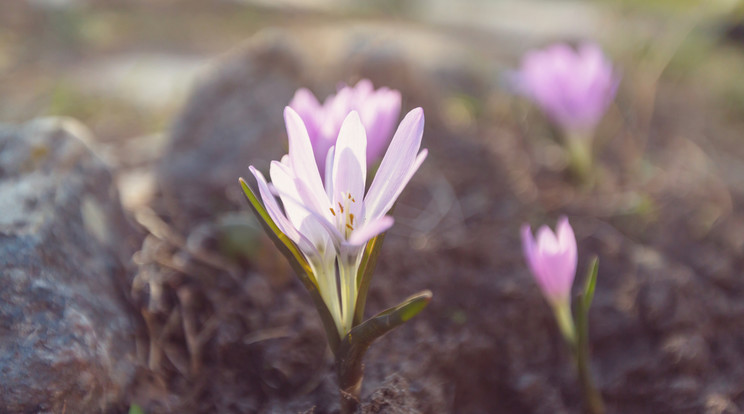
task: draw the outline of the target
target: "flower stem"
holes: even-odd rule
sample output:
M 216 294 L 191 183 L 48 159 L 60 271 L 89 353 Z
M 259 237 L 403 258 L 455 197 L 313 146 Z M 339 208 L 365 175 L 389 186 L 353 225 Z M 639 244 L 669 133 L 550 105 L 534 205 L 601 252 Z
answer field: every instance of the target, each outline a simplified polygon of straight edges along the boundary
M 593 184 L 593 172 L 592 136 L 588 133 L 566 133 L 565 138 L 569 159 L 569 167 L 570 171 L 579 182 L 587 187 Z
M 589 309 L 582 306 L 577 306 L 577 320 L 575 325 L 570 306 L 567 301 L 558 303 L 553 305 L 554 314 L 561 333 L 572 351 L 583 393 L 587 410 L 590 414 L 605 414 L 605 409 L 601 395 L 595 386 L 591 372 L 589 353 L 587 313 Z
M 561 333 L 566 341 L 572 349 L 576 349 L 576 341 L 577 343 L 575 324 L 571 312 L 570 304 L 567 302 L 563 302 L 553 305 L 553 309 L 556 320 Z
M 595 387 L 589 364 L 589 357 L 588 346 L 584 340 L 584 345 L 580 344 L 576 357 L 577 366 L 579 377 L 582 387 L 587 410 L 592 414 L 604 414 L 605 412 L 604 404 L 600 393 Z
M 345 340 L 336 357 L 336 365 L 340 396 L 340 410 L 341 414 L 352 414 L 356 412 L 360 400 L 360 396 L 363 377 L 363 368 L 362 359 L 369 345 L 368 343 L 361 346 Z

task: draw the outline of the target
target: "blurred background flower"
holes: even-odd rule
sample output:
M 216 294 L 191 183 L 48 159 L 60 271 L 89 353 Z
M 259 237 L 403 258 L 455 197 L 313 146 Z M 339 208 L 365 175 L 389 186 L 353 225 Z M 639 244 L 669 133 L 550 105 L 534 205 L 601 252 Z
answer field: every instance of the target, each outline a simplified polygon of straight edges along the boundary
M 330 147 L 334 146 L 343 121 L 351 111 L 357 111 L 365 128 L 367 135 L 367 165 L 371 166 L 380 160 L 392 136 L 393 129 L 397 123 L 401 107 L 401 96 L 399 91 L 385 87 L 375 90 L 372 82 L 367 79 L 362 79 L 353 87 L 341 86 L 335 95 L 328 96 L 321 105 L 316 97 L 307 88 L 302 88 L 297 91 L 289 105 L 299 114 L 306 126 L 315 154 L 317 164 L 322 175 L 325 170 L 326 156 Z
M 569 134 L 575 131 L 582 135 L 590 135 L 604 114 L 615 95 L 620 78 L 599 46 L 593 43 L 582 43 L 575 49 L 565 44 L 556 44 L 541 50 L 530 51 L 523 57 L 520 70 L 516 81 L 518 90 L 538 105 L 544 113 Z

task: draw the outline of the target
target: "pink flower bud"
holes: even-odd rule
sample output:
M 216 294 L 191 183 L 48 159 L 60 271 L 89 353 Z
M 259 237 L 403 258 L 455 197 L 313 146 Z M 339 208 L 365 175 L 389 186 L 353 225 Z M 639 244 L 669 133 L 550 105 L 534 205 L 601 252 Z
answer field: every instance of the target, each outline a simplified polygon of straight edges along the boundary
M 522 234 L 523 252 L 529 267 L 535 278 L 543 294 L 550 304 L 554 306 L 570 304 L 570 292 L 577 269 L 577 244 L 573 230 L 565 216 L 559 219 L 556 234 L 546 226 L 539 228 L 536 241 L 533 237 L 530 226 L 526 224 L 522 226 Z

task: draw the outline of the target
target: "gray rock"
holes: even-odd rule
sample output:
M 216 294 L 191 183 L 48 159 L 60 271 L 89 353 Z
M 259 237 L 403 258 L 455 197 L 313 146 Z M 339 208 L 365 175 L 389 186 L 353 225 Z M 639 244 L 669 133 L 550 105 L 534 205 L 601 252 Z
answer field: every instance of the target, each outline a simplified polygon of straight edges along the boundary
M 48 412 L 61 413 L 102 412 L 121 406 L 121 400 L 133 378 L 135 369 L 135 320 L 123 294 L 129 271 L 126 264 L 132 256 L 136 235 L 124 216 L 107 167 L 91 151 L 85 143 L 87 130 L 75 121 L 60 119 L 42 119 L 19 126 L 0 126 L 0 351 L 0 413 Z
M 165 200 L 165 206 L 176 224 L 194 224 L 195 220 L 210 219 L 222 212 L 236 210 L 239 202 L 243 202 L 243 196 L 237 180 L 240 175 L 249 178 L 248 166 L 253 164 L 267 172 L 270 161 L 278 158 L 285 152 L 286 140 L 282 112 L 301 83 L 299 59 L 286 43 L 271 35 L 250 43 L 247 47 L 230 54 L 196 87 L 172 130 L 169 146 L 160 164 L 157 178 Z

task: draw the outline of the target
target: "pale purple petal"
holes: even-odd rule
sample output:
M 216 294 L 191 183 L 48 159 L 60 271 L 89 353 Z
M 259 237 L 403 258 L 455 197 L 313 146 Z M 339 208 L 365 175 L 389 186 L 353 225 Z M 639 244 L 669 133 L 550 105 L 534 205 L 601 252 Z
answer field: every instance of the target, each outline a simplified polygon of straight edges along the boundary
M 311 142 L 315 147 L 315 143 L 318 139 L 318 125 L 322 108 L 316 97 L 307 88 L 301 88 L 296 91 L 294 96 L 289 105 L 301 118 L 307 130 Z
M 335 151 L 335 146 L 331 146 L 327 152 L 325 164 L 325 168 L 324 181 L 328 198 L 330 201 L 333 197 L 333 180 L 332 176 L 333 172 L 333 162 Z
M 250 165 L 249 169 L 256 179 L 258 184 L 260 194 L 267 212 L 279 229 L 281 231 L 297 244 L 300 250 L 310 255 L 319 255 L 318 251 L 308 238 L 301 234 L 282 212 L 276 200 L 269 189 L 268 185 L 262 173 Z
M 408 113 L 398 128 L 375 176 L 365 199 L 365 216 L 367 220 L 384 215 L 392 206 L 406 184 L 406 178 L 410 176 L 410 170 L 416 166 L 416 161 L 422 138 L 424 125 L 424 116 L 422 108 L 416 108 Z
M 269 190 L 268 185 L 262 173 L 252 166 L 249 166 L 249 169 L 256 179 L 259 188 L 259 192 L 265 208 L 267 212 L 279 229 L 291 239 L 296 242 L 299 240 L 299 234 L 294 227 L 282 212 L 276 200 Z
M 348 240 L 348 244 L 355 246 L 363 246 L 372 238 L 388 230 L 394 224 L 394 219 L 389 216 L 384 216 L 368 222 L 367 222 L 361 227 L 352 232 Z
M 305 218 L 310 217 L 319 226 L 313 229 L 318 235 L 329 236 L 331 243 L 337 248 L 344 242 L 344 235 L 323 215 L 313 209 L 309 208 L 303 203 L 302 198 L 306 195 L 308 191 L 301 180 L 295 179 L 295 187 L 298 194 L 292 194 L 284 193 L 277 187 L 277 192 L 285 207 L 285 211 L 288 207 L 294 210 L 302 211 L 306 214 Z M 317 229 L 322 228 L 322 232 Z
M 535 266 L 535 257 L 536 243 L 533 236 L 530 226 L 528 224 L 524 224 L 521 228 L 522 243 L 523 253 L 529 267 L 533 274 L 537 273 Z
M 546 226 L 542 226 L 538 231 L 537 238 L 533 238 L 529 225 L 524 225 L 521 230 L 523 251 L 529 267 L 546 299 L 553 304 L 570 301 L 570 291 L 575 277 L 577 262 L 577 255 L 576 240 L 572 229 L 566 218 L 562 217 L 559 221 L 557 228 L 557 235 Z
M 323 185 L 310 141 L 304 125 L 301 119 L 292 108 L 286 107 L 284 112 L 286 125 L 289 141 L 289 158 L 291 166 L 295 176 L 303 180 L 306 184 L 312 195 L 313 206 L 317 207 L 330 204 Z
M 428 155 L 428 149 L 425 148 L 420 151 L 415 160 L 407 175 L 403 181 L 403 185 L 400 190 L 394 197 L 396 200 L 402 190 L 408 183 L 415 173 L 426 159 Z
M 333 170 L 332 174 L 333 180 L 334 207 L 339 204 L 347 207 L 357 217 L 361 217 L 360 213 L 364 194 L 366 175 L 366 133 L 357 112 L 352 111 L 346 118 L 341 128 L 334 152 Z
M 366 160 L 368 165 L 378 160 L 384 151 L 390 139 L 400 112 L 401 102 L 401 97 L 398 91 L 382 88 L 375 91 L 372 82 L 366 79 L 362 79 L 353 87 L 341 85 L 335 95 L 329 95 L 321 106 L 314 95 L 307 89 L 298 90 L 289 106 L 295 110 L 303 120 L 313 148 L 315 159 L 321 173 L 325 171 L 326 160 L 325 156 L 329 148 L 335 144 L 342 124 L 347 115 L 353 110 L 357 111 L 366 130 L 368 143 Z
M 367 131 L 368 137 L 367 160 L 369 165 L 382 157 L 391 137 L 397 120 L 400 114 L 401 104 L 401 96 L 399 91 L 385 88 L 381 88 L 368 106 L 361 109 L 362 121 Z
M 270 166 L 270 175 L 273 185 L 283 204 L 286 215 L 295 228 L 299 228 L 302 223 L 308 215 L 306 209 L 299 209 L 296 205 L 287 202 L 287 198 L 300 199 L 300 195 L 296 187 L 294 174 L 290 168 L 283 164 L 273 160 Z

